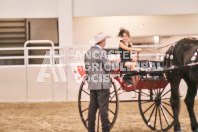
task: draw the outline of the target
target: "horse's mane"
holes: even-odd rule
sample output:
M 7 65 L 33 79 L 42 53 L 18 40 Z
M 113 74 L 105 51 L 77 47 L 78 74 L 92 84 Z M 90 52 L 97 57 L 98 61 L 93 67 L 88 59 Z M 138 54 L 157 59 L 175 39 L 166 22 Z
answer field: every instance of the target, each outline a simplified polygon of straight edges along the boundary
M 183 38 L 189 40 L 198 41 L 198 38 L 192 37 L 186 37 L 188 38 Z

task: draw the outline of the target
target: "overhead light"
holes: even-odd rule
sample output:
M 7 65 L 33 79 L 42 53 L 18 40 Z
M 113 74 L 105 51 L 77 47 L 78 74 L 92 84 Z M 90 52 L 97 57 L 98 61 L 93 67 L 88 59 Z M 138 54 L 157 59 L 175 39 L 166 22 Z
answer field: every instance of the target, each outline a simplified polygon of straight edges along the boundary
M 154 36 L 154 39 L 155 43 L 159 43 L 159 36 Z

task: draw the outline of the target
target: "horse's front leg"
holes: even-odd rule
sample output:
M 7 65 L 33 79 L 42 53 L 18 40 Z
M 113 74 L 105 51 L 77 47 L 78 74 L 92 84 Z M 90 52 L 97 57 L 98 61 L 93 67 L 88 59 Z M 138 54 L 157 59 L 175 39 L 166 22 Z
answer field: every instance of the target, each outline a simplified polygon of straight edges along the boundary
M 170 101 L 172 108 L 173 111 L 175 124 L 174 125 L 174 131 L 177 132 L 182 132 L 181 128 L 180 127 L 179 119 L 178 118 L 180 105 L 180 101 L 179 97 L 180 99 L 179 88 L 180 81 L 181 79 L 174 78 L 176 79 L 172 80 L 171 81 L 171 99 Z
M 185 100 L 185 101 L 188 111 L 191 121 L 191 128 L 193 132 L 198 132 L 198 126 L 196 118 L 194 111 L 194 100 L 197 93 L 197 84 L 195 83 L 193 83 L 189 81 L 185 80 L 188 86 L 187 94 Z

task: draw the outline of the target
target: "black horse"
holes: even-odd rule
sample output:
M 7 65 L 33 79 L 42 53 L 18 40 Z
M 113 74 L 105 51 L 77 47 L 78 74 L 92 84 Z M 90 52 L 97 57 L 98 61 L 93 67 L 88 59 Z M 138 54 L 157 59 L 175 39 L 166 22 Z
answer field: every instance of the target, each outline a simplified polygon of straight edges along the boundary
M 187 90 L 187 94 L 185 98 L 185 103 L 187 107 L 188 111 L 191 121 L 191 128 L 193 132 L 198 132 L 198 125 L 194 111 L 194 105 L 195 97 L 197 93 L 198 77 L 198 68 L 196 64 L 198 61 L 198 40 L 193 38 L 185 38 L 173 44 L 166 53 L 165 56 L 164 61 L 164 65 L 165 69 L 169 68 L 173 68 L 174 69 L 166 73 L 171 86 L 171 103 L 174 116 L 175 123 L 174 126 L 174 131 L 177 132 L 182 132 L 178 118 L 180 101 L 179 100 L 180 97 L 179 92 L 179 86 L 181 79 L 184 79 L 186 83 L 188 88 Z

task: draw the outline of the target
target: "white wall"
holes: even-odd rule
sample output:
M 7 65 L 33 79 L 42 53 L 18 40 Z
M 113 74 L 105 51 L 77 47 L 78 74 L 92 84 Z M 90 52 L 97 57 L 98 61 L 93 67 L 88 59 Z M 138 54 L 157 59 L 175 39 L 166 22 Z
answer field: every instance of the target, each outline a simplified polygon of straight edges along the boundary
M 123 27 L 127 29 L 131 32 L 131 36 L 150 36 L 157 35 L 162 36 L 181 35 L 198 34 L 198 15 L 169 15 L 165 16 L 126 16 L 104 17 L 85 17 L 73 18 L 73 36 L 74 46 L 92 46 L 88 44 L 89 41 L 96 33 L 101 32 L 111 35 L 112 38 L 108 39 L 107 40 L 107 47 L 110 46 L 117 46 L 119 42 L 119 38 L 117 37 L 116 37 L 119 31 L 120 27 Z
M 0 0 L 0 18 L 50 18 L 57 17 L 58 15 L 58 4 L 57 0 Z
M 1 72 L 0 81 L 1 86 L 0 89 L 0 102 L 22 102 L 27 101 L 27 91 L 26 84 L 27 80 L 26 75 L 26 71 L 25 66 L 14 67 L 14 66 L 12 67 L 0 67 L 0 74 Z
M 117 16 L 140 15 L 159 15 L 182 14 L 197 14 L 198 12 L 198 7 L 197 9 L 198 1 L 196 0 L 162 0 L 164 1 L 158 0 L 72 0 L 73 16 L 74 17 L 97 16 Z M 0 0 L 0 18 L 42 18 L 59 17 L 58 13 L 60 5 L 59 4 L 60 0 Z M 64 0 L 67 1 L 69 0 Z
M 73 0 L 73 16 L 76 17 L 97 16 L 116 16 L 137 15 L 161 15 L 180 14 L 193 14 L 198 13 L 198 7 L 197 9 L 198 1 L 196 0 Z
M 58 69 L 63 68 L 62 74 L 66 74 L 66 67 L 62 65 L 57 65 L 54 67 L 56 75 L 57 75 L 57 80 L 54 79 L 55 75 L 52 72 L 52 70 L 50 66 L 45 66 L 39 65 L 41 66 L 10 66 L 0 67 L 0 74 L 1 72 L 0 81 L 1 86 L 0 89 L 0 102 L 17 102 L 46 101 L 68 101 L 67 94 L 67 88 L 66 86 L 67 84 L 61 76 Z M 42 76 L 44 80 L 44 82 L 37 82 L 38 76 L 40 74 L 41 68 L 46 68 L 44 72 L 49 74 L 49 76 Z
M 59 45 L 62 46 L 71 46 L 73 45 L 72 28 L 72 0 L 58 0 L 58 15 L 59 31 Z

